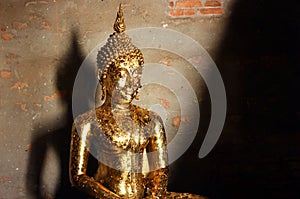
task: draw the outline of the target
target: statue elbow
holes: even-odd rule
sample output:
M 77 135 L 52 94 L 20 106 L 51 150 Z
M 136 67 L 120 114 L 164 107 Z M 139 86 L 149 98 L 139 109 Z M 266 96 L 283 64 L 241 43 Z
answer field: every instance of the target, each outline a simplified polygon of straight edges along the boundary
M 74 174 L 70 173 L 69 179 L 71 184 L 71 186 L 76 187 L 78 187 L 80 182 L 80 179 L 82 175 Z

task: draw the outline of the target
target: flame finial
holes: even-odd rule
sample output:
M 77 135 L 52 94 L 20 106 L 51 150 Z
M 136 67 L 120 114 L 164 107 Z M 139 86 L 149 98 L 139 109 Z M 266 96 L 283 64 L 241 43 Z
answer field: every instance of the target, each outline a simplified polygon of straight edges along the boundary
M 118 33 L 124 32 L 126 28 L 126 27 L 123 14 L 122 5 L 120 2 L 118 13 L 117 11 L 117 15 L 114 25 L 114 31 Z

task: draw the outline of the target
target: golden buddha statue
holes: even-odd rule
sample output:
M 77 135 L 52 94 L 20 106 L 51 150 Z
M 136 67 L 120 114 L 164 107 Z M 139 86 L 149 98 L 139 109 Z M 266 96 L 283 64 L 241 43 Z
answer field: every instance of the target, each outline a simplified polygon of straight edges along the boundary
M 110 35 L 106 44 L 102 47 L 98 53 L 97 60 L 99 72 L 99 81 L 102 87 L 102 105 L 94 110 L 89 111 L 77 117 L 74 122 L 72 132 L 72 137 L 70 153 L 70 164 L 69 168 L 71 184 L 83 191 L 93 198 L 126 198 L 130 199 L 149 198 L 204 198 L 200 196 L 186 193 L 167 192 L 168 176 L 167 143 L 166 136 L 161 118 L 155 113 L 132 104 L 133 99 L 137 97 L 138 92 L 141 87 L 141 78 L 144 61 L 141 51 L 132 44 L 129 37 L 124 33 L 125 29 L 125 25 L 121 5 L 120 6 L 114 26 L 114 33 Z M 99 160 L 97 171 L 93 177 L 87 175 L 87 166 L 91 148 L 96 152 L 95 156 Z M 147 161 L 149 167 L 147 173 L 143 167 Z

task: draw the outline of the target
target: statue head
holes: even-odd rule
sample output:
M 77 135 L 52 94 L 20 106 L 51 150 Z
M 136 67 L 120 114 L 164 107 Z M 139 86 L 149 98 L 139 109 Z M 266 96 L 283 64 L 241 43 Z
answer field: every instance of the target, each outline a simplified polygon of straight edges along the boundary
M 102 87 L 102 99 L 113 96 L 112 95 L 114 91 L 114 98 L 131 101 L 137 94 L 140 87 L 141 89 L 141 78 L 144 61 L 143 56 L 140 50 L 131 43 L 131 39 L 124 33 L 125 29 L 124 17 L 122 12 L 121 3 L 119 9 L 117 16 L 114 26 L 114 33 L 110 35 L 106 43 L 98 52 L 97 58 L 98 70 L 98 75 L 100 83 Z

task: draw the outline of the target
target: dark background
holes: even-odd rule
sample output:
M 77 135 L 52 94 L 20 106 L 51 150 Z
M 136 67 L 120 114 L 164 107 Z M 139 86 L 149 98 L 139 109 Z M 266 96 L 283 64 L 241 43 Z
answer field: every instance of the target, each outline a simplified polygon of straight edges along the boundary
M 219 141 L 211 153 L 205 159 L 194 162 L 203 137 L 199 136 L 192 149 L 174 165 L 175 169 L 170 188 L 176 190 L 186 190 L 209 196 L 211 198 L 299 198 L 300 178 L 300 144 L 299 123 L 300 116 L 299 102 L 300 80 L 299 76 L 300 34 L 300 7 L 298 1 L 271 1 L 265 0 L 245 1 L 241 0 L 236 2 L 232 8 L 232 13 L 215 60 L 224 80 L 228 101 L 228 109 L 226 123 Z M 207 107 L 205 102 L 201 105 L 202 110 Z M 204 126 L 208 123 L 202 121 Z

